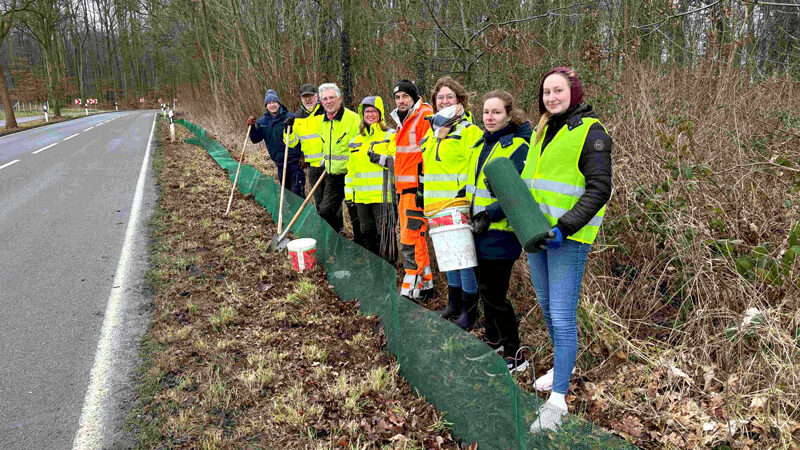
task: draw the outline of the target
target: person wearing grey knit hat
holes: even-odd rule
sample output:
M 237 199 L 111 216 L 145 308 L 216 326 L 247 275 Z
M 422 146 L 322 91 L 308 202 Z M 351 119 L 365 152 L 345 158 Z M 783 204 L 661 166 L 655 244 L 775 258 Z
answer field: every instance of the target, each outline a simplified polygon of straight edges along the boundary
M 251 142 L 256 143 L 264 141 L 266 145 L 268 154 L 276 165 L 277 171 L 275 177 L 278 182 L 282 182 L 282 176 L 284 169 L 284 153 L 286 149 L 285 122 L 295 116 L 282 104 L 275 90 L 270 89 L 265 93 L 264 102 L 266 110 L 263 116 L 257 120 L 252 116 L 248 117 L 247 124 L 251 126 L 249 135 Z M 286 187 L 300 197 L 304 197 L 306 177 L 301 165 L 302 153 L 299 146 L 290 139 L 288 148 L 289 152 L 286 158 Z

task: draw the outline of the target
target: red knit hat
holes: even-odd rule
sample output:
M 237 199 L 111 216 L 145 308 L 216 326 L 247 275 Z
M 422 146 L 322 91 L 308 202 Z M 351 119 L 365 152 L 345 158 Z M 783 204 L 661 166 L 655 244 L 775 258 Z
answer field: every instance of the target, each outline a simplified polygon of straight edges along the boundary
M 546 78 L 552 74 L 557 73 L 563 74 L 569 80 L 571 96 L 570 103 L 570 107 L 582 103 L 583 99 L 583 89 L 581 81 L 578 78 L 576 73 L 572 69 L 565 67 L 558 67 L 549 71 L 543 76 L 541 80 L 538 98 L 539 110 L 540 114 L 543 114 L 547 111 L 543 101 L 543 85 Z

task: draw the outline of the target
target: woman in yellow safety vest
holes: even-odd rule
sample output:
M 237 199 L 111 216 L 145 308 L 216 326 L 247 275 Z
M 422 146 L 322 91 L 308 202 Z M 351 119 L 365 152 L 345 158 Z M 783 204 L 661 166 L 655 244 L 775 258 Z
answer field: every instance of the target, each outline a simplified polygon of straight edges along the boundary
M 477 141 L 483 136 L 483 132 L 476 126 L 471 123 L 469 112 L 469 97 L 466 90 L 453 78 L 446 76 L 438 80 L 433 90 L 431 102 L 434 106 L 435 115 L 425 118 L 431 122 L 431 128 L 420 143 L 423 154 L 423 169 L 417 196 L 423 200 L 424 209 L 431 220 L 431 212 L 459 197 L 465 197 L 465 190 L 472 150 Z M 442 317 L 448 319 L 456 319 L 456 323 L 462 328 L 466 329 L 472 325 L 465 305 L 478 303 L 477 281 L 472 267 L 446 272 L 448 288 L 448 305 L 442 312 Z
M 394 225 L 394 184 L 391 178 L 392 174 L 386 161 L 393 155 L 390 150 L 395 147 L 388 145 L 395 130 L 388 128 L 383 118 L 384 108 L 383 99 L 379 96 L 368 96 L 363 99 L 359 106 L 358 110 L 361 121 L 359 134 L 352 139 L 349 145 L 350 152 L 345 180 L 345 200 L 354 202 L 360 224 L 362 243 L 368 250 L 394 264 L 397 255 Z M 379 164 L 382 156 L 385 164 Z
M 565 400 L 577 353 L 577 325 L 576 316 L 580 289 L 587 255 L 603 220 L 606 205 L 611 195 L 611 156 L 612 140 L 590 106 L 583 103 L 583 87 L 575 72 L 568 68 L 556 68 L 545 74 L 540 85 L 538 100 L 541 117 L 522 175 L 552 228 L 550 236 L 541 246 L 544 251 L 527 254 L 531 279 L 547 325 L 549 334 L 554 344 L 554 368 L 535 381 L 536 390 L 552 390 L 549 400 L 540 408 L 539 415 L 530 428 L 534 433 L 559 427 L 568 410 Z
M 476 272 L 480 297 L 484 303 L 484 315 L 487 333 L 493 331 L 499 341 L 495 345 L 502 346 L 509 371 L 523 371 L 528 364 L 519 352 L 520 341 L 514 309 L 507 296 L 512 269 L 522 249 L 508 222 L 500 204 L 487 188 L 483 167 L 496 158 L 508 158 L 514 163 L 518 171 L 522 171 L 528 152 L 528 134 L 519 135 L 520 130 L 530 130 L 527 119 L 510 94 L 504 91 L 493 91 L 484 95 L 482 116 L 486 131 L 472 153 L 466 192 L 471 206 L 472 224 L 478 261 Z M 470 320 L 474 320 L 477 315 L 477 303 L 466 305 Z

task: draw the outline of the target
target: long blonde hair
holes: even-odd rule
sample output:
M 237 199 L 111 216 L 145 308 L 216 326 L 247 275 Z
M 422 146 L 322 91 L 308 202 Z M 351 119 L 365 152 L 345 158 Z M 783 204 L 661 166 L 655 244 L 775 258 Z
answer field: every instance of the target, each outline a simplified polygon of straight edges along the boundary
M 544 133 L 544 130 L 550 119 L 551 115 L 548 111 L 542 114 L 537 126 L 537 129 L 535 137 L 530 147 L 535 147 L 542 138 Z

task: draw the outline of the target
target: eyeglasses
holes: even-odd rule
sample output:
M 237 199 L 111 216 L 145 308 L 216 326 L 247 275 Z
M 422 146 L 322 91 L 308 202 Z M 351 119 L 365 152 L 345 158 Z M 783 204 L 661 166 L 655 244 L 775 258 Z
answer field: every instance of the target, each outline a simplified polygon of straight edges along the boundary
M 447 99 L 448 100 L 452 100 L 456 99 L 456 96 L 452 94 L 447 94 L 449 95 L 437 95 L 436 98 L 438 100 L 443 100 Z

